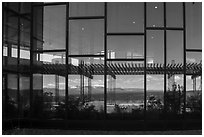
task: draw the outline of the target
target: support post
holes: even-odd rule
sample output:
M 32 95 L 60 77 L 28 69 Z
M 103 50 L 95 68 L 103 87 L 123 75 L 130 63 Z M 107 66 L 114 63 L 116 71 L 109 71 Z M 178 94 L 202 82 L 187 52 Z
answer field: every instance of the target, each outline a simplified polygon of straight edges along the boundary
M 105 1 L 104 6 L 104 112 L 106 118 L 107 110 L 107 4 Z
M 146 54 L 147 53 L 146 50 L 147 45 L 146 32 L 146 10 L 147 12 L 146 7 L 146 1 L 144 4 L 144 119 L 146 122 L 146 104 L 147 106 L 146 99 L 147 101 L 146 96 L 147 96 L 146 85 L 147 84 L 146 81 L 146 66 L 147 61 L 146 57 L 147 59 Z
M 185 11 L 185 2 L 183 2 L 183 55 L 184 53 L 183 58 L 183 62 L 184 66 L 183 64 L 184 79 L 183 83 L 184 87 L 183 91 L 184 95 L 184 102 L 183 113 L 185 117 L 186 107 L 186 19 L 185 14 L 186 16 Z
M 66 115 L 65 113 L 65 118 L 67 121 L 68 117 L 68 104 L 69 106 L 68 102 L 68 98 L 69 100 L 68 95 L 68 75 L 69 71 L 68 70 L 69 66 L 68 68 L 69 58 L 69 2 L 67 2 L 66 5 L 66 42 L 65 40 L 66 46 L 66 59 L 65 61 L 66 65 L 66 69 L 65 84 L 65 107 L 66 105 L 65 110 Z
M 59 102 L 59 76 L 57 75 L 55 75 L 55 103 L 58 104 Z
M 88 78 L 88 101 L 91 101 L 91 93 L 92 95 L 91 90 L 91 78 Z
M 193 80 L 193 90 L 195 93 L 196 89 L 196 77 L 194 77 Z
M 166 38 L 167 40 L 166 36 L 167 38 L 166 33 L 166 4 L 164 1 L 163 5 L 164 13 L 163 17 L 164 15 L 164 115 L 166 115 L 167 106 L 165 105 L 167 104 L 166 101 L 166 94 L 167 86 L 166 88 L 167 84 L 167 77 L 166 68 L 167 62 L 166 64 L 167 60 L 167 54 L 166 56 L 167 52 L 167 45 Z

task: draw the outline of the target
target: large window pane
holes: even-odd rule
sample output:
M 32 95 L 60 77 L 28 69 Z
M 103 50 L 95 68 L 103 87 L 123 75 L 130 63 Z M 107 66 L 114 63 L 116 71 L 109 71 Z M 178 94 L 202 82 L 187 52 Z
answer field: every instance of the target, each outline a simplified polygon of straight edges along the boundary
M 176 115 L 178 116 L 178 114 L 182 114 L 184 106 L 184 89 L 183 85 L 184 81 L 184 75 L 182 74 L 175 74 L 175 72 L 173 71 L 168 73 L 166 77 L 167 86 L 166 93 L 166 107 L 169 119 L 173 119 L 177 118 Z
M 187 52 L 186 55 L 186 63 L 202 63 L 202 53 L 200 52 L 201 53 L 193 52 Z
M 103 26 L 104 22 L 103 20 L 79 20 L 75 21 L 70 21 L 70 26 L 69 37 L 70 35 L 69 41 L 70 39 L 69 46 L 69 54 L 75 55 L 82 54 L 97 54 L 101 52 L 104 48 L 104 24 Z
M 69 62 L 71 67 L 69 73 L 69 77 L 68 75 L 69 81 L 68 85 L 69 87 L 69 96 L 68 115 L 69 119 L 100 119 L 100 115 L 103 115 L 104 107 L 104 58 L 74 58 L 74 57 L 69 59 Z
M 129 117 L 131 117 L 135 119 L 143 119 L 144 99 L 144 75 L 143 70 L 140 71 L 139 67 L 143 67 L 143 63 L 135 63 L 123 62 L 119 62 L 111 61 L 113 62 L 108 62 L 108 72 L 111 71 L 109 74 L 107 81 L 108 85 L 107 84 L 108 92 L 107 97 L 108 101 L 107 108 L 107 112 L 112 119 L 118 118 L 121 119 L 125 119 Z
M 171 65 L 172 61 L 176 63 L 176 64 L 179 63 L 183 63 L 183 32 L 181 31 L 167 31 L 167 63 L 170 63 Z
M 57 75 L 43 75 L 43 117 L 47 119 L 58 118 L 62 119 L 65 118 L 65 78 Z
M 186 47 L 189 49 L 201 49 L 202 47 L 202 3 L 198 2 L 187 2 L 189 3 L 185 3 L 186 7 L 186 39 L 187 40 Z
M 27 20 L 21 19 L 20 37 L 20 64 L 27 65 L 31 64 L 30 63 L 30 22 Z
M 33 37 L 38 41 L 41 42 L 43 41 L 43 45 L 42 43 L 37 44 L 36 50 L 42 50 L 61 49 L 65 49 L 65 45 L 66 19 L 66 6 L 62 5 L 58 6 L 47 6 L 43 7 L 43 10 L 42 9 L 42 7 L 37 7 L 34 9 L 36 13 L 34 14 L 36 15 L 35 19 L 36 23 L 34 24 L 36 29 L 33 33 L 37 36 Z M 38 32 L 40 33 L 35 33 L 38 29 Z M 43 32 L 43 39 L 41 36 Z M 43 20 L 42 17 L 42 13 L 43 12 Z M 42 26 L 41 24 L 43 24 L 43 28 Z
M 17 75 L 13 74 L 8 74 L 8 92 L 7 90 L 8 94 L 7 92 L 8 96 L 8 104 L 6 110 L 7 108 L 8 115 L 6 115 L 10 118 L 14 118 L 18 117 L 18 106 L 17 91 Z
M 147 63 L 150 64 L 155 63 L 159 63 L 163 64 L 164 62 L 164 36 L 163 31 L 147 31 Z
M 30 78 L 22 75 L 20 77 L 19 88 L 20 86 L 20 107 L 19 105 L 20 109 L 21 117 L 27 117 L 29 116 L 30 104 Z
M 164 13 L 162 12 L 164 11 L 163 8 L 163 3 L 159 2 L 161 3 L 149 2 L 151 3 L 147 3 L 147 26 L 150 27 L 163 27 L 164 24 L 162 23 L 164 23 L 163 16 Z
M 32 109 L 33 111 L 33 115 L 34 113 L 33 117 L 38 118 L 42 118 L 43 102 L 43 75 L 41 74 L 33 74 L 33 102 L 32 106 L 33 105 Z
M 166 5 L 166 15 L 167 27 L 182 27 L 183 25 L 183 7 L 182 3 L 176 2 L 167 2 Z
M 164 75 L 147 75 L 147 113 L 148 111 L 147 118 L 150 119 L 160 119 L 165 118 L 161 116 L 163 112 L 164 102 Z
M 131 2 L 125 3 L 118 2 L 114 3 L 108 3 L 108 9 L 107 7 L 108 13 L 108 32 L 143 32 L 144 20 L 144 4 L 140 2 L 141 3 L 129 3 Z
M 17 44 L 18 36 L 18 16 L 17 18 L 16 14 L 14 14 L 11 12 L 6 11 L 5 13 L 4 24 L 5 25 L 4 28 L 5 28 L 4 31 L 4 40 L 8 43 L 13 44 Z
M 144 47 L 143 45 L 144 41 L 142 36 L 109 36 L 107 40 L 108 54 L 108 58 L 114 59 L 115 58 L 144 58 L 144 53 L 143 51 Z
M 187 84 L 186 89 L 186 112 L 190 117 L 191 115 L 191 119 L 198 119 L 202 118 L 202 90 L 201 86 L 202 88 L 202 84 L 201 80 L 202 82 L 201 76 L 191 77 L 193 76 L 186 76 L 186 86 Z
M 103 16 L 104 14 L 104 3 L 98 2 L 70 2 L 70 17 L 83 16 Z

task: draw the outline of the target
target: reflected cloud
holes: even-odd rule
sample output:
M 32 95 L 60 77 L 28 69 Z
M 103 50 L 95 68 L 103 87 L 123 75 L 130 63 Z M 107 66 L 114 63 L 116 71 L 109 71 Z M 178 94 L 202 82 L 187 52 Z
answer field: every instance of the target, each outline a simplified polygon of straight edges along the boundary
M 193 58 L 186 58 L 186 61 L 192 63 L 196 62 L 197 61 Z

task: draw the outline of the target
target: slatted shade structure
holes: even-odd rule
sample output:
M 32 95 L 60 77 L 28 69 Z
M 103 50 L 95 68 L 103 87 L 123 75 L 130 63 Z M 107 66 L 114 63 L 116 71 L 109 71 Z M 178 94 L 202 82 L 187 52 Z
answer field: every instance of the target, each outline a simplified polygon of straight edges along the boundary
M 39 61 L 32 67 L 34 68 L 29 68 L 29 65 L 23 65 L 19 66 L 19 70 L 24 73 L 33 73 L 50 74 L 54 74 L 62 76 L 66 76 L 68 74 L 67 73 L 71 75 L 83 75 L 87 77 L 92 79 L 94 74 L 95 75 L 104 75 L 104 64 L 80 64 L 76 66 L 72 64 L 68 64 L 68 67 L 66 67 L 66 64 L 54 64 L 41 62 Z M 138 63 L 108 63 L 107 66 L 107 74 L 112 76 L 115 80 L 117 74 L 118 75 L 144 75 L 144 64 Z M 186 75 L 190 75 L 193 77 L 201 76 L 202 74 L 202 63 L 187 63 L 186 66 Z M 165 70 L 165 68 L 164 64 L 154 63 L 156 64 L 147 64 L 146 71 L 147 74 L 153 74 L 155 75 L 164 74 Z M 179 74 L 183 74 L 184 70 L 183 68 L 183 64 L 179 63 L 180 64 L 167 64 L 166 69 L 166 74 L 170 75 Z M 4 67 L 3 65 L 3 70 L 11 71 L 15 71 L 15 64 L 14 66 L 10 65 L 5 65 Z M 66 71 L 66 68 L 68 68 L 68 71 Z
M 108 70 L 107 74 L 113 76 L 111 77 L 116 78 L 116 75 L 144 75 L 144 66 L 143 64 L 125 63 L 111 63 L 107 65 Z M 104 75 L 104 65 L 102 64 L 94 64 L 86 65 L 88 64 L 76 66 L 69 64 L 68 67 L 68 74 L 75 75 L 83 75 L 92 79 L 93 75 Z M 34 73 L 53 74 L 66 75 L 66 65 L 62 64 L 44 64 L 41 66 L 35 66 Z M 186 65 L 186 74 L 188 75 L 197 76 L 201 76 L 202 72 L 202 64 L 200 63 L 190 63 Z M 152 74 L 156 75 L 160 74 L 164 74 L 165 70 L 165 68 L 163 64 L 148 64 L 147 67 L 147 74 Z M 183 64 L 177 64 L 171 65 L 173 64 L 167 64 L 166 70 L 166 74 L 172 75 L 175 74 L 183 74 Z

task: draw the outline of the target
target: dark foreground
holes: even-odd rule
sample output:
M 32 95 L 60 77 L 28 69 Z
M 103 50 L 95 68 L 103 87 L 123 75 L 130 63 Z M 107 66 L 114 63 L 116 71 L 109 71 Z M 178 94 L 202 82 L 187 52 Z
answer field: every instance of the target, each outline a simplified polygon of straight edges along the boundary
M 69 130 L 51 129 L 11 129 L 13 130 L 9 130 L 3 131 L 2 135 L 200 135 L 202 134 L 202 130 L 179 130 L 161 131 L 106 131 L 88 130 Z

